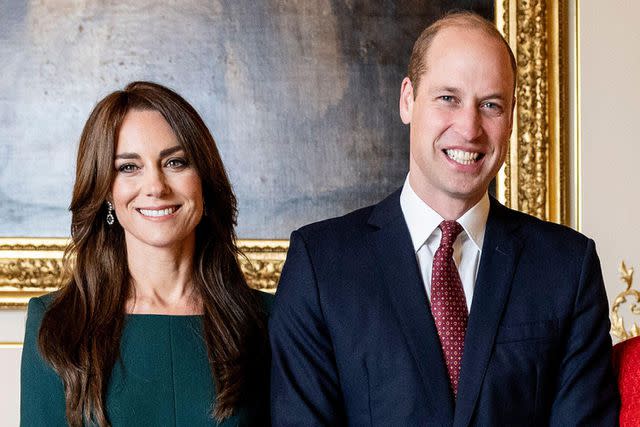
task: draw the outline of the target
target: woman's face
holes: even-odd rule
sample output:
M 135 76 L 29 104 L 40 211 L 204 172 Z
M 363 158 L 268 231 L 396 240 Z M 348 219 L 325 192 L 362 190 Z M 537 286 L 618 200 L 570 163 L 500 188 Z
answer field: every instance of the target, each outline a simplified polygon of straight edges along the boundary
M 118 221 L 124 228 L 128 250 L 133 246 L 176 247 L 195 237 L 195 229 L 203 215 L 203 198 L 201 181 L 195 169 L 189 162 L 184 151 L 170 126 L 159 112 L 148 110 L 131 110 L 125 116 L 118 135 L 114 164 L 116 175 L 111 189 L 112 201 Z

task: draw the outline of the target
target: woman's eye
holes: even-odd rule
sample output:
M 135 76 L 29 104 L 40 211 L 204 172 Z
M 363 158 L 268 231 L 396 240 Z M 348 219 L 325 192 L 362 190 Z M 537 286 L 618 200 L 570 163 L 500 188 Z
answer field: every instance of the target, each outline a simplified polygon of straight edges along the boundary
M 189 165 L 188 164 L 187 160 L 182 158 L 171 158 L 173 159 L 169 159 L 166 163 L 166 166 L 173 169 L 182 169 Z
M 130 173 L 135 171 L 139 168 L 134 164 L 130 163 L 126 163 L 118 167 L 118 171 L 124 173 Z

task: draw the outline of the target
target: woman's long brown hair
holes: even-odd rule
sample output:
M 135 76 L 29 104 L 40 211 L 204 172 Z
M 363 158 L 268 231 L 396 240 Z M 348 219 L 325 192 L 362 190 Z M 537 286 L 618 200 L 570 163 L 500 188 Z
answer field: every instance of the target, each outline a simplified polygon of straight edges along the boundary
M 266 317 L 259 298 L 247 285 L 239 265 L 234 227 L 236 223 L 236 200 L 213 138 L 197 112 L 178 94 L 158 84 L 146 82 L 133 82 L 121 91 L 110 94 L 97 104 L 84 127 L 78 150 L 76 177 L 70 208 L 72 215 L 71 242 L 65 254 L 65 265 L 70 273 L 68 281 L 48 308 L 39 331 L 39 347 L 44 359 L 52 365 L 64 384 L 67 420 L 71 426 L 80 426 L 85 422 L 109 426 L 105 405 L 105 396 L 112 368 L 118 359 L 127 298 L 131 293 L 123 228 L 116 222 L 112 227 L 105 222 L 106 204 L 115 174 L 114 159 L 118 133 L 125 115 L 131 110 L 156 110 L 164 116 L 200 177 L 206 210 L 196 229 L 196 245 L 193 263 L 193 283 L 203 303 L 203 330 L 216 390 L 213 416 L 219 420 L 229 417 L 248 395 L 252 387 L 250 381 L 261 376 L 260 355 L 266 345 Z

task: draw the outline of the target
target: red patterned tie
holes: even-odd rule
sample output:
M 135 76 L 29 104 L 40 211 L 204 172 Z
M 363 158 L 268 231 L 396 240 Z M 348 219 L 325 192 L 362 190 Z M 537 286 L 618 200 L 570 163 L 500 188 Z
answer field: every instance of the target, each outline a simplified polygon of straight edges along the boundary
M 441 243 L 434 256 L 432 272 L 431 295 L 431 309 L 436 325 L 437 330 L 442 347 L 451 384 L 454 394 L 457 395 L 458 383 L 468 316 L 466 301 L 461 281 L 453 257 L 453 244 L 459 233 L 463 230 L 462 226 L 455 221 L 443 221 L 439 226 L 442 232 Z

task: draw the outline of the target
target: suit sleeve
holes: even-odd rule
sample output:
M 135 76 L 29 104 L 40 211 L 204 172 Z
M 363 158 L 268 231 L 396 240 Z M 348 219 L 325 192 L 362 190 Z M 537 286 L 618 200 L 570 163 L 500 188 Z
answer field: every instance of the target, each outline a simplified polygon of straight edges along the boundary
M 290 246 L 277 291 L 269 326 L 272 352 L 271 385 L 271 413 L 273 426 L 337 426 L 345 424 L 343 406 L 332 343 L 321 306 L 313 264 L 304 241 L 298 231 L 291 235 Z
M 38 336 L 41 322 L 46 310 L 44 303 L 40 298 L 32 298 L 29 303 L 28 310 L 24 343 L 22 354 L 20 380 L 21 384 L 20 397 L 20 425 L 32 427 L 45 426 L 67 426 L 65 411 L 64 389 L 61 380 L 55 372 L 43 359 L 38 349 Z
M 569 328 L 565 351 L 560 368 L 558 382 L 558 391 L 553 404 L 550 421 L 550 426 L 586 425 L 613 426 L 618 425 L 619 398 L 611 361 L 611 339 L 609 334 L 610 324 L 608 317 L 608 304 L 600 264 L 593 241 L 589 239 L 583 261 L 578 290 L 575 298 L 573 317 Z

